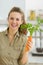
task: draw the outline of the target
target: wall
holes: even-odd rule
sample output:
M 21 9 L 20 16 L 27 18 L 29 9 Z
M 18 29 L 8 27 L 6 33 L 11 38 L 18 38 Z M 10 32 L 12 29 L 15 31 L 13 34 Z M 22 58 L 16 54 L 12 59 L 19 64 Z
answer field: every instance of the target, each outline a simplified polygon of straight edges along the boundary
M 37 17 L 35 21 L 30 21 L 29 18 L 30 10 L 34 10 L 36 15 L 36 18 L 39 13 L 40 8 L 42 11 L 43 9 L 43 0 L 26 0 L 25 9 L 26 7 L 26 18 L 28 19 L 27 22 L 29 23 L 36 24 L 37 20 Z M 36 39 L 37 43 L 36 41 L 37 44 L 35 44 L 35 38 L 33 38 L 33 45 L 34 45 L 33 49 L 37 48 L 34 46 L 37 45 L 35 46 L 40 47 L 40 39 Z M 37 36 L 40 35 L 39 32 L 35 35 Z M 33 36 L 35 36 L 34 34 Z M 28 33 L 28 35 L 29 35 L 29 34 Z M 41 35 L 42 35 L 42 34 L 41 33 Z M 41 41 L 41 43 L 42 43 L 42 42 Z M 43 45 L 42 44 L 42 46 L 43 46 Z
M 36 12 L 40 9 L 43 9 L 43 0 L 0 0 L 0 19 L 2 20 L 6 20 L 9 10 L 14 6 L 18 6 L 23 9 L 25 14 L 26 14 L 26 18 L 28 14 L 29 16 L 29 10 L 35 10 Z M 5 23 L 7 22 L 2 22 Z M 2 23 L 1 21 L 0 23 Z
M 25 1 L 23 0 L 0 0 L 0 20 L 4 20 L 6 20 L 8 15 L 8 13 L 13 6 L 17 6 L 20 7 L 25 13 L 24 9 L 25 11 Z M 7 22 L 5 21 L 3 21 L 3 23 L 5 23 Z M 0 21 L 1 25 L 2 23 L 1 21 Z
M 29 11 L 31 10 L 35 10 L 36 14 L 37 12 L 36 16 L 38 14 L 38 10 L 41 9 L 43 10 L 43 0 L 26 0 L 26 7 L 25 5 L 26 11 L 26 18 L 28 14 L 29 16 Z

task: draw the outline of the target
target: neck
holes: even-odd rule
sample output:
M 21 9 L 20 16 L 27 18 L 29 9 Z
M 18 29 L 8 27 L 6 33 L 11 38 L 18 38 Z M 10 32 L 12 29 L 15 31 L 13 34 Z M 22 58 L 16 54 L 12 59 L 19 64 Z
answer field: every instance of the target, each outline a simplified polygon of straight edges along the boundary
M 16 30 L 12 30 L 10 27 L 9 29 L 9 36 L 14 37 L 15 33 L 18 31 Z
M 9 28 L 9 36 L 13 37 L 14 35 L 14 31 Z
M 16 34 L 17 30 L 15 30 L 15 31 L 10 28 L 9 29 L 9 33 L 8 34 L 10 42 L 12 42 L 15 34 Z

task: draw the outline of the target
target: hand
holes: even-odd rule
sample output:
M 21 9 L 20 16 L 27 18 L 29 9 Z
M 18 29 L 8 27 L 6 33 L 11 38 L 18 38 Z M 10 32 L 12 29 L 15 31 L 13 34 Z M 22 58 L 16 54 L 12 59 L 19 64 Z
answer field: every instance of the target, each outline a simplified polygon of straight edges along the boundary
M 27 41 L 26 46 L 26 51 L 30 51 L 33 45 L 33 42 Z
M 33 44 L 32 40 L 31 42 L 29 41 L 27 41 L 24 51 L 25 52 L 30 51 L 32 48 Z

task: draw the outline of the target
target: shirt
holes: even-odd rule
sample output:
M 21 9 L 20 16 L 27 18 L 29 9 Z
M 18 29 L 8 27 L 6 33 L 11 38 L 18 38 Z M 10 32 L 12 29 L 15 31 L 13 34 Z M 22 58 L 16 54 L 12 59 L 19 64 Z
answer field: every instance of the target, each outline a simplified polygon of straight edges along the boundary
M 25 47 L 27 39 L 27 36 L 21 33 L 20 35 L 19 32 L 16 33 L 14 37 L 14 41 L 10 44 L 8 36 L 8 33 L 6 29 L 5 31 L 1 32 L 0 33 L 0 65 L 22 65 L 21 63 L 19 64 L 18 61 L 19 57 L 22 57 L 22 54 L 23 50 Z

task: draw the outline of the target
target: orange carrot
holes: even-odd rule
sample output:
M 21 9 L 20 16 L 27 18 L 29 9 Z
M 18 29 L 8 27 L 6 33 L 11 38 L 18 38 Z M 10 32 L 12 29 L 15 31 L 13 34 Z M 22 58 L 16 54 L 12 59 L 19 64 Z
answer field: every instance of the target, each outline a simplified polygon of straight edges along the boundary
M 31 47 L 29 45 L 28 47 L 29 41 L 32 42 L 32 36 L 29 36 L 26 44 L 25 51 L 24 49 L 25 52 L 29 51 Z

